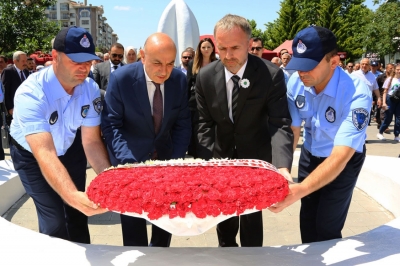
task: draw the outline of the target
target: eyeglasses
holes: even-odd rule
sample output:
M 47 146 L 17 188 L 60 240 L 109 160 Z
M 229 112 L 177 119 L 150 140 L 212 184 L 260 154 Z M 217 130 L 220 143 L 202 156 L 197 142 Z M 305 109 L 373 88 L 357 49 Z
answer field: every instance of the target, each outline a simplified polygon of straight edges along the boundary
M 348 66 L 346 67 L 352 68 L 355 66 Z
M 252 47 L 251 50 L 252 51 L 256 50 L 259 51 L 264 47 Z
M 188 56 L 182 56 L 183 59 L 192 59 L 192 57 Z
M 123 54 L 111 54 L 111 56 L 115 58 L 115 57 L 119 57 L 117 58 L 121 59 L 123 58 Z

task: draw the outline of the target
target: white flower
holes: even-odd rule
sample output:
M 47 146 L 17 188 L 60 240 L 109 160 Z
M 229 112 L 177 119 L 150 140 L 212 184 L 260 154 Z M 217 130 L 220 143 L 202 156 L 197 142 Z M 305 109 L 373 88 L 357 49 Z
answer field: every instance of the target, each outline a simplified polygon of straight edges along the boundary
M 248 79 L 241 79 L 240 84 L 240 86 L 244 88 L 248 88 L 250 85 L 250 83 Z

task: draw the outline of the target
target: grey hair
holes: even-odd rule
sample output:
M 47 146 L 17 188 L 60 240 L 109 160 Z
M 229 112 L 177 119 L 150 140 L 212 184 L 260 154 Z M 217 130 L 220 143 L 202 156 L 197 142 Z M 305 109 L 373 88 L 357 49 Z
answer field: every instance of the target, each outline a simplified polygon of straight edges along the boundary
M 280 56 L 287 55 L 288 55 L 290 59 L 292 57 L 289 53 L 285 53 Z
M 227 14 L 222 19 L 217 22 L 214 28 L 214 38 L 216 35 L 217 30 L 222 30 L 224 31 L 231 30 L 235 27 L 237 27 L 241 28 L 248 37 L 249 41 L 252 35 L 252 30 L 250 25 L 246 19 L 242 17 L 237 15 Z
M 278 57 L 273 57 L 271 60 L 271 61 L 275 59 L 278 59 L 278 64 L 282 64 L 282 62 L 280 58 Z
M 14 52 L 13 56 L 13 60 L 19 61 L 20 57 L 20 55 L 26 55 L 26 53 L 22 51 L 18 51 Z

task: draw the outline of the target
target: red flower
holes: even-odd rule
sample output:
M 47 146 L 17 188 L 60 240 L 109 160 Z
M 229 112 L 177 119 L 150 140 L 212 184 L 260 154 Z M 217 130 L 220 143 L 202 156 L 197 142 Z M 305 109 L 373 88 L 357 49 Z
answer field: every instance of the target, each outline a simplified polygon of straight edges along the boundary
M 241 215 L 244 211 L 253 209 L 262 210 L 284 199 L 288 193 L 288 187 L 287 180 L 277 172 L 275 168 L 269 164 L 258 160 L 217 160 L 209 162 L 192 163 L 180 162 L 176 163 L 160 162 L 164 165 L 145 165 L 141 164 L 123 168 L 113 168 L 102 173 L 93 180 L 87 191 L 89 198 L 103 207 L 113 211 L 135 213 L 139 214 L 146 213 L 149 219 L 154 220 L 166 215 L 171 219 L 178 217 L 185 218 L 186 214 L 192 212 L 197 218 L 204 218 L 208 216 L 216 217 L 222 214 L 227 215 Z

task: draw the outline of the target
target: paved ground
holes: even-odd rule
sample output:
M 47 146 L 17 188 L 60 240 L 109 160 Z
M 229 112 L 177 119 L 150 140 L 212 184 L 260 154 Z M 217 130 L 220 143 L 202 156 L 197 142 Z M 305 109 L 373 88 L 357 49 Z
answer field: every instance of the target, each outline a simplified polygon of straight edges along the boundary
M 362 191 L 357 188 L 354 193 L 347 220 L 342 233 L 344 237 L 355 235 L 375 228 L 394 219 L 394 216 Z M 275 214 L 267 210 L 263 211 L 264 229 L 264 246 L 301 244 L 299 228 L 299 210 L 300 204 L 296 203 L 283 211 L 282 213 Z M 92 244 L 122 245 L 122 239 L 119 215 L 110 212 L 105 214 L 92 217 L 89 218 L 89 225 L 91 236 Z M 37 219 L 34 205 L 31 199 L 25 194 L 3 217 L 11 222 L 33 230 L 38 231 Z M 368 129 L 367 154 L 394 157 L 398 157 L 400 153 L 400 144 L 393 141 L 393 133 L 384 135 L 390 140 L 384 141 L 380 141 L 376 139 L 377 130 L 374 122 Z M 193 237 L 172 237 L 172 247 L 217 247 L 218 245 L 215 227 L 203 234 Z M 87 172 L 88 176 L 88 185 L 95 175 L 90 168 Z M 293 167 L 293 177 L 297 176 L 297 166 Z M 393 130 L 392 125 L 389 129 Z M 295 161 L 294 165 L 298 165 Z M 148 225 L 149 236 L 150 233 Z

